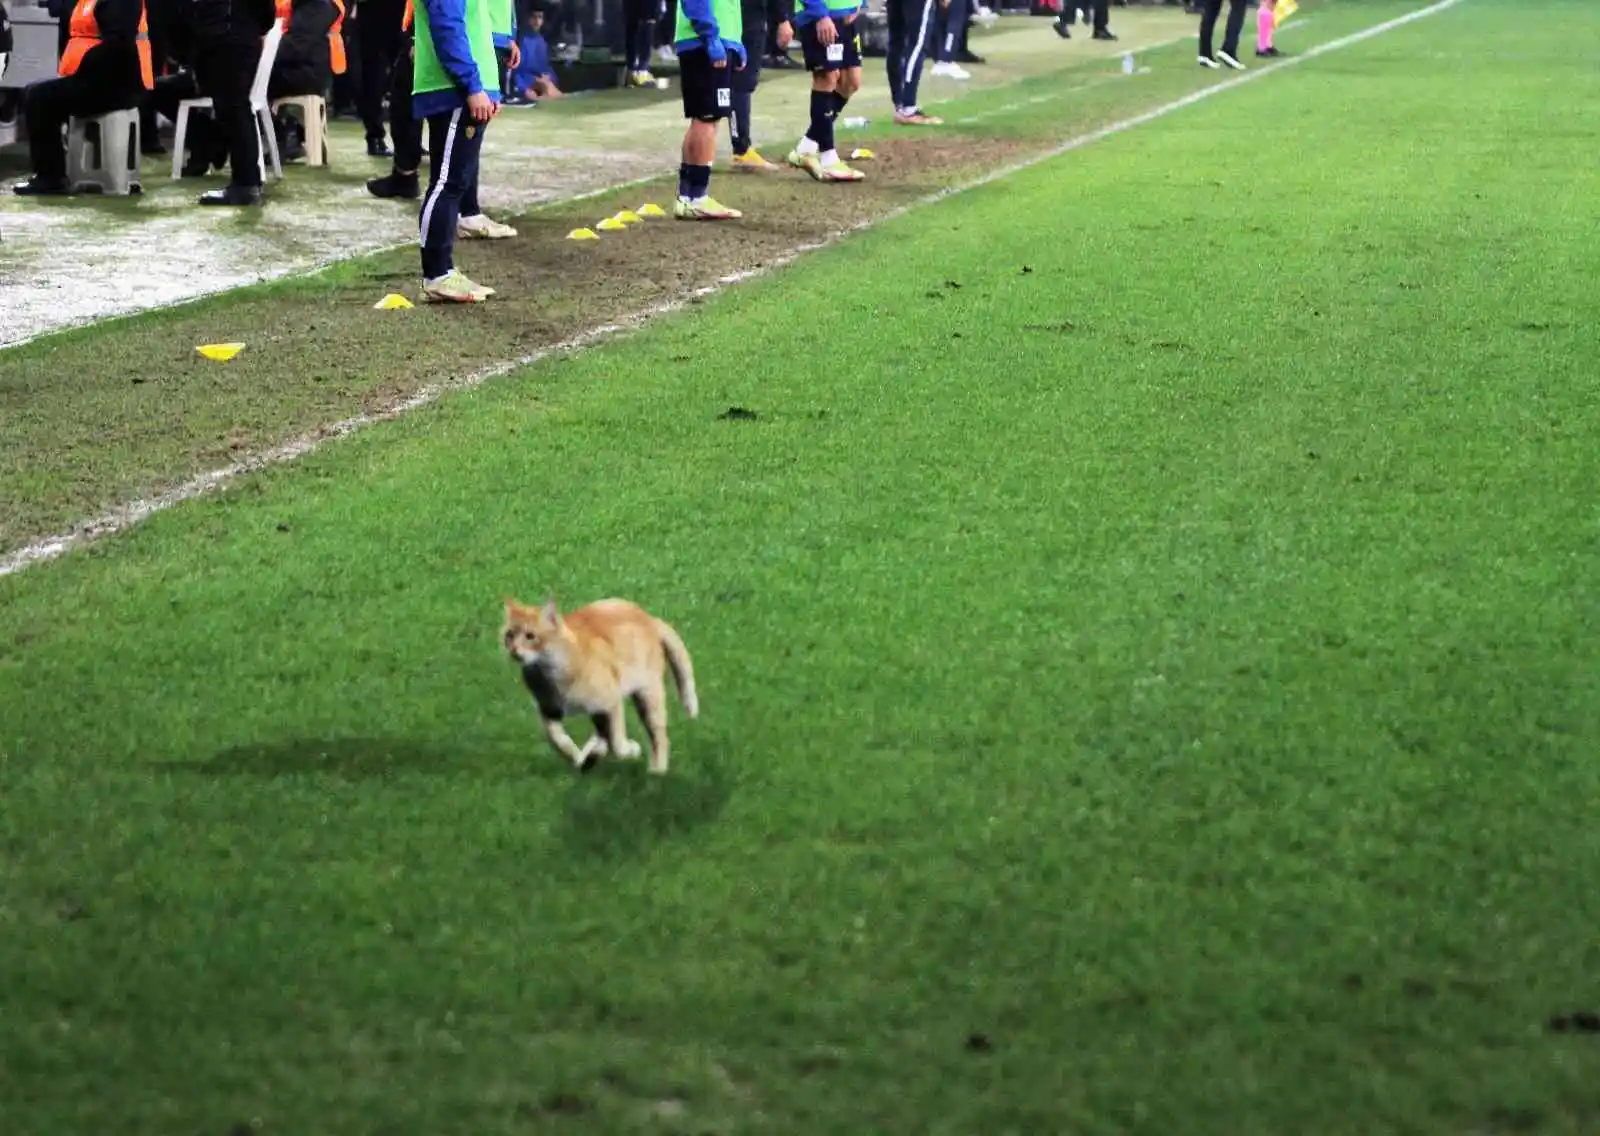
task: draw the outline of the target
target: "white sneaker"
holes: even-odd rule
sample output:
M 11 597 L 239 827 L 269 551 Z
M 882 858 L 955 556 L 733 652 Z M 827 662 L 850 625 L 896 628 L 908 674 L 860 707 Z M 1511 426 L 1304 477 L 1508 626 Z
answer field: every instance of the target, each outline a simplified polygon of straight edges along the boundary
M 1202 55 L 1197 57 L 1200 66 L 1210 69 L 1219 69 L 1221 65 L 1215 59 Z
M 1219 51 L 1216 56 L 1217 60 L 1231 69 L 1241 71 L 1246 70 L 1246 65 L 1225 51 Z
M 484 214 L 457 217 L 457 239 L 507 239 L 517 236 L 517 231 L 512 227 L 493 220 Z
M 930 71 L 933 75 L 960 81 L 965 81 L 971 78 L 971 73 L 955 62 L 936 62 Z

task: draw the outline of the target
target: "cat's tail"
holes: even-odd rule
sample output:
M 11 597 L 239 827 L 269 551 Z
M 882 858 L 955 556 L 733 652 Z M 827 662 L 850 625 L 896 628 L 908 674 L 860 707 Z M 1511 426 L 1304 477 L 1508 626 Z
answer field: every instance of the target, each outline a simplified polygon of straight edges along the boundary
M 693 718 L 698 716 L 699 707 L 691 657 L 683 641 L 674 629 L 664 621 L 657 619 L 656 626 L 670 667 L 673 673 L 680 700 L 687 716 Z

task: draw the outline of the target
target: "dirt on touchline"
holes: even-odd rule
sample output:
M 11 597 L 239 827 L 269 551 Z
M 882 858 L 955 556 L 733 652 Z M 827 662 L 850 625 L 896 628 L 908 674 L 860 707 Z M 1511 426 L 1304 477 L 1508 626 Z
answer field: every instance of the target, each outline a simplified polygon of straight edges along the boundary
M 456 262 L 469 276 L 498 290 L 489 303 L 375 314 L 372 304 L 389 291 L 420 301 L 418 253 L 411 249 L 375 255 L 325 285 L 241 292 L 116 326 L 116 352 L 94 331 L 53 342 L 46 369 L 10 353 L 0 354 L 0 405 L 27 405 L 30 413 L 0 423 L 0 553 L 70 529 L 85 520 L 362 412 L 378 412 L 425 387 L 468 376 L 689 295 L 730 275 L 762 268 L 777 259 L 1039 147 L 1007 140 L 947 139 L 923 135 L 874 142 L 875 159 L 859 163 L 869 180 L 853 184 L 819 184 L 792 168 L 765 175 L 716 170 L 712 193 L 745 213 L 742 221 L 714 224 L 653 220 L 591 243 L 565 240 L 568 231 L 649 199 L 670 207 L 672 185 L 636 188 L 622 196 L 581 201 L 519 219 L 516 240 L 459 243 Z M 196 356 L 195 344 L 244 341 L 248 347 L 222 369 Z M 70 386 L 49 377 L 73 374 Z

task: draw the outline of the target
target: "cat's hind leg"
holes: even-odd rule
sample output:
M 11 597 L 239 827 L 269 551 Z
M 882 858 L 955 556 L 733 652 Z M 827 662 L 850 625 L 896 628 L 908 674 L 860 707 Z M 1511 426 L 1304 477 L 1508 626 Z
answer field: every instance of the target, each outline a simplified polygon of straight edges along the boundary
M 650 743 L 649 771 L 654 774 L 664 774 L 668 771 L 670 748 L 666 725 L 666 697 L 664 685 L 658 681 L 632 696 L 634 705 L 648 732 Z
M 602 717 L 606 721 L 605 735 L 609 743 L 610 752 L 621 758 L 628 759 L 640 757 L 642 750 L 641 744 L 626 738 L 626 718 L 623 705 L 619 702 L 615 709 L 603 715 L 596 715 L 597 730 Z

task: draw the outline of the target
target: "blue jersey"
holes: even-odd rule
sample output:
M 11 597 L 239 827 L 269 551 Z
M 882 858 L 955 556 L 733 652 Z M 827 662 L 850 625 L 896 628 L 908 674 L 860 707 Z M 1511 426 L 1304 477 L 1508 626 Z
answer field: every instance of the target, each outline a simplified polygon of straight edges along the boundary
M 859 13 L 865 7 L 861 0 L 794 0 L 794 16 L 792 21 L 795 27 L 804 27 L 816 22 L 827 16 L 839 24 L 843 18 Z
M 532 87 L 536 79 L 553 76 L 549 61 L 547 43 L 541 34 L 526 31 L 519 41 L 521 60 L 514 76 L 514 89 L 519 92 L 527 90 Z

